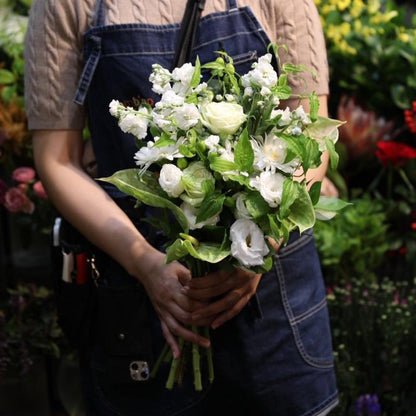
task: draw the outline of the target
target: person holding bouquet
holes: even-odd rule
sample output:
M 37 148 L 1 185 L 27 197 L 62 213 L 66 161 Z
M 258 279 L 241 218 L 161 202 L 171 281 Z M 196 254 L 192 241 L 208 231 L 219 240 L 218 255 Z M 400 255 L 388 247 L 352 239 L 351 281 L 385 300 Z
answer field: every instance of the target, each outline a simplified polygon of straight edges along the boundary
M 118 170 L 134 167 L 135 141 L 132 135 L 123 133 L 107 109 L 113 97 L 133 109 L 146 102 L 152 108 L 158 100 L 149 79 L 153 64 L 172 67 L 186 2 L 164 0 L 149 2 L 138 0 L 34 0 L 26 40 L 26 103 L 37 169 L 50 197 L 60 213 L 98 249 L 95 265 L 100 274 L 99 280 L 109 287 L 143 288 L 150 302 L 145 311 L 145 324 L 140 327 L 142 338 L 149 340 L 152 357 L 157 358 L 166 340 L 175 359 L 182 354 L 179 339 L 214 350 L 215 379 L 198 392 L 185 377 L 180 388 L 164 389 L 166 374 L 162 369 L 149 380 L 145 372 L 137 382 L 132 365 L 116 369 L 115 344 L 125 342 L 129 334 L 119 332 L 114 340 L 96 335 L 108 324 L 102 321 L 116 319 L 123 302 L 113 310 L 104 310 L 93 315 L 91 335 L 79 351 L 87 415 L 204 415 L 215 411 L 231 415 L 325 415 L 338 403 L 332 349 L 324 286 L 312 233 L 291 233 L 288 244 L 279 248 L 279 242 L 271 242 L 276 251 L 274 268 L 262 275 L 239 268 L 211 273 L 202 278 L 191 279 L 191 271 L 178 261 L 167 263 L 160 236 L 143 219 L 155 218 L 154 211 L 140 205 L 111 185 L 96 181 L 87 174 L 82 162 L 84 148 L 83 131 L 87 120 L 93 144 L 99 178 L 108 177 Z M 246 74 L 258 58 L 266 54 L 272 41 L 287 45 L 288 51 L 281 59 L 313 69 L 292 79 L 292 91 L 300 96 L 313 91 L 319 96 L 321 115 L 327 114 L 328 74 L 324 41 L 317 11 L 312 0 L 294 0 L 288 1 L 208 0 L 196 31 L 191 61 L 199 59 L 202 64 L 215 60 L 220 50 L 232 58 L 237 73 Z M 307 173 L 309 184 L 324 179 L 327 162 L 325 154 L 322 165 Z M 211 339 L 192 330 L 192 326 L 211 326 Z M 293 109 L 299 105 L 298 98 L 286 103 Z M 115 377 L 124 370 L 131 378 Z M 155 360 L 149 358 L 150 371 Z

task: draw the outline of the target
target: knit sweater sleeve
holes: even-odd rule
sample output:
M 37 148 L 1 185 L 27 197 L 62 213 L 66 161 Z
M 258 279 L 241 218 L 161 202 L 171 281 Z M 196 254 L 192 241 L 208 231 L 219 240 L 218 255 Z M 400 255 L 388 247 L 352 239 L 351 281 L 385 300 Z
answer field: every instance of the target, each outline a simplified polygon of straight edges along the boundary
M 272 42 L 286 45 L 288 49 L 288 54 L 281 48 L 279 54 L 282 63 L 289 62 L 306 66 L 309 70 L 302 73 L 301 77 L 291 79 L 292 92 L 296 94 L 309 93 L 314 91 L 319 95 L 327 95 L 329 91 L 329 74 L 325 41 L 321 23 L 318 12 L 313 0 L 292 0 L 283 2 L 279 0 L 268 0 L 253 2 L 246 0 L 240 0 L 250 5 Z
M 26 108 L 28 119 L 28 126 L 30 130 L 46 129 L 82 129 L 84 125 L 84 109 L 72 102 L 75 93 L 82 68 L 82 58 L 81 54 L 82 34 L 88 23 L 88 19 L 91 14 L 88 10 L 88 4 L 93 2 L 89 0 L 34 0 L 31 10 L 25 45 L 25 90 Z

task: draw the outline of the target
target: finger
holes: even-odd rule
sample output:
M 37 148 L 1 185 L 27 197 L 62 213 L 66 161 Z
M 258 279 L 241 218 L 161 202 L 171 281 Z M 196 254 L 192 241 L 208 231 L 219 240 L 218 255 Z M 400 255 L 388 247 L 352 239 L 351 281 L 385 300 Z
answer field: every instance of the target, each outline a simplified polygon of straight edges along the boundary
M 178 279 L 182 286 L 185 286 L 189 284 L 189 283 L 192 279 L 191 272 L 187 269 L 178 263 L 178 268 L 177 275 Z
M 181 325 L 172 317 L 168 316 L 166 319 L 166 323 L 171 333 L 179 337 L 181 337 L 185 340 L 198 345 L 207 349 L 210 345 L 210 340 L 186 328 Z
M 193 299 L 201 301 L 206 301 L 218 296 L 223 295 L 233 289 L 242 284 L 242 282 L 235 278 L 228 278 L 218 283 L 217 285 L 205 288 L 199 288 L 185 287 L 181 288 L 181 292 L 187 296 Z
M 166 324 L 162 321 L 161 322 L 161 326 L 162 332 L 166 341 L 170 347 L 174 358 L 177 359 L 180 357 L 180 350 L 179 345 L 175 338 L 174 337 L 170 332 Z
M 242 296 L 237 291 L 233 291 L 228 293 L 225 297 L 219 300 L 212 303 L 208 306 L 193 313 L 191 317 L 194 320 L 199 320 L 206 319 L 215 315 L 220 314 L 227 310 L 232 308 L 239 300 Z
M 238 302 L 230 309 L 221 314 L 215 318 L 211 324 L 211 329 L 216 329 L 239 314 L 248 302 L 250 298 L 251 297 L 248 296 L 241 298 L 239 302 Z
M 202 277 L 194 278 L 188 282 L 187 286 L 194 289 L 204 289 L 212 287 L 217 285 L 221 283 L 232 272 L 226 271 L 219 271 L 214 273 L 210 273 Z

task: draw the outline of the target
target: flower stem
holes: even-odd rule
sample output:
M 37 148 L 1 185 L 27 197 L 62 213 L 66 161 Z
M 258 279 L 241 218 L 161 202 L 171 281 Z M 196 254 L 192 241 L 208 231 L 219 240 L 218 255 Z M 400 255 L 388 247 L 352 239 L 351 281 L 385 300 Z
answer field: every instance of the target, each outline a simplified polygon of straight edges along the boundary
M 200 368 L 200 358 L 199 349 L 198 345 L 194 343 L 192 346 L 193 369 L 194 377 L 194 386 L 196 391 L 202 391 L 201 371 Z M 198 327 L 196 326 L 192 326 L 192 329 L 194 333 L 198 334 Z
M 208 379 L 210 384 L 213 382 L 214 378 L 214 370 L 213 361 L 212 348 L 213 347 L 209 346 L 206 351 L 207 356 L 208 370 Z M 210 330 L 208 326 L 203 326 L 204 332 L 204 336 L 209 339 L 210 339 Z
M 166 343 L 155 364 L 151 372 L 150 377 L 153 378 L 155 377 L 159 369 L 162 362 L 168 354 L 170 350 L 169 349 L 169 345 Z
M 181 355 L 178 360 L 174 358 L 172 361 L 170 370 L 168 378 L 166 383 L 166 387 L 168 390 L 172 390 L 176 378 L 176 374 L 181 358 L 182 360 L 182 354 Z M 182 351 L 183 346 L 184 342 L 183 338 L 179 338 L 179 345 L 181 353 L 182 353 Z

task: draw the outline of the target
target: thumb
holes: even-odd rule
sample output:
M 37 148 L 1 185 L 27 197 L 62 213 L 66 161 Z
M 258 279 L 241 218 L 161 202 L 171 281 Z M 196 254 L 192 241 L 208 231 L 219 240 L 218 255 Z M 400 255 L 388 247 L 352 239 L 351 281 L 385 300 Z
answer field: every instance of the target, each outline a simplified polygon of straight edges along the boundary
M 187 286 L 189 282 L 190 282 L 192 278 L 190 270 L 178 263 L 177 272 L 178 279 L 182 286 Z

